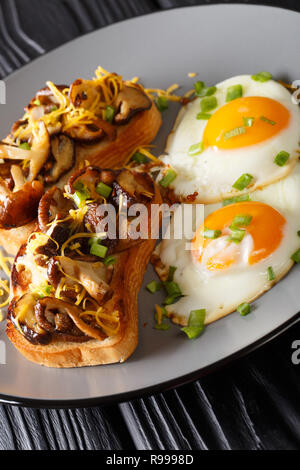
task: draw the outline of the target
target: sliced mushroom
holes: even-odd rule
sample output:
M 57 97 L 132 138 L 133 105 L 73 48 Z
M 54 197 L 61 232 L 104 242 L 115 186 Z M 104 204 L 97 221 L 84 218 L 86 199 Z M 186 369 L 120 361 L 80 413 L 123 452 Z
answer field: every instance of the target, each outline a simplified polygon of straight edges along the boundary
M 63 117 L 63 132 L 74 140 L 85 143 L 90 144 L 97 142 L 106 136 L 107 136 L 109 140 L 114 140 L 116 136 L 116 129 L 109 122 L 99 118 L 92 123 L 88 124 L 79 124 L 75 126 L 64 128 L 65 122 L 65 117 Z
M 60 189 L 55 186 L 47 191 L 41 199 L 39 204 L 38 211 L 38 219 L 39 227 L 42 232 L 47 232 L 49 229 L 49 225 L 54 219 L 61 220 L 68 216 L 69 210 L 74 208 L 72 201 L 66 198 L 64 198 L 63 193 Z
M 80 308 L 74 305 L 56 298 L 45 297 L 45 298 L 38 301 L 35 307 L 35 312 L 39 325 L 41 321 L 48 331 L 52 330 L 52 333 L 56 333 L 58 338 L 70 341 L 87 340 L 94 338 L 99 340 L 103 340 L 105 336 L 101 330 L 90 325 L 81 319 L 81 316 L 84 311 Z M 61 315 L 67 315 L 72 321 L 72 329 L 67 331 L 62 332 L 56 327 L 61 324 Z M 60 318 L 57 322 L 56 317 L 59 313 Z M 64 317 L 64 322 L 66 326 L 66 320 Z
M 25 176 L 24 175 L 20 166 L 16 165 L 12 165 L 11 168 L 11 175 L 13 179 L 14 183 L 13 192 L 20 191 L 18 190 L 22 189 L 26 182 Z
M 68 137 L 62 134 L 51 137 L 51 154 L 54 159 L 54 163 L 51 169 L 45 176 L 45 182 L 53 184 L 64 174 L 71 169 L 74 163 L 75 159 L 75 145 L 73 141 Z
M 115 101 L 114 106 L 117 111 L 113 121 L 117 124 L 125 124 L 137 113 L 146 110 L 150 109 L 152 105 L 152 101 L 144 92 L 139 86 L 125 85 L 118 95 Z
M 39 106 L 43 106 L 45 108 L 50 107 L 50 110 L 53 105 L 57 106 L 58 104 L 59 106 L 59 102 L 57 99 L 53 94 L 51 89 L 47 86 L 39 90 L 25 109 L 27 111 L 28 111 Z M 55 85 L 58 90 L 62 91 L 67 88 L 67 85 Z M 39 102 L 37 105 L 37 101 Z
M 33 220 L 36 216 L 39 202 L 44 192 L 44 188 L 41 182 L 35 180 L 35 181 L 26 183 L 20 190 L 0 197 L 0 228 L 8 228 L 19 227 Z
M 35 304 L 36 302 L 32 294 L 28 293 L 19 298 L 20 299 L 14 298 L 11 302 L 8 311 L 8 318 L 13 324 L 16 329 L 21 328 L 22 332 L 27 340 L 33 344 L 40 344 L 44 345 L 49 343 L 51 340 L 51 335 L 46 331 L 40 327 L 36 319 L 35 312 Z M 26 316 L 17 320 L 18 314 L 25 308 Z
M 84 80 L 79 78 L 73 82 L 69 90 L 69 97 L 71 101 L 75 107 L 81 107 L 85 109 L 90 109 L 91 106 L 98 97 L 99 96 L 99 92 L 93 80 Z
M 111 278 L 111 271 L 113 270 L 113 266 L 106 267 L 102 262 L 92 263 L 83 261 L 79 261 L 63 256 L 56 256 L 54 259 L 64 273 L 71 278 L 78 280 L 78 283 L 84 287 L 91 297 L 95 299 L 99 304 L 105 302 L 113 294 L 108 282 Z

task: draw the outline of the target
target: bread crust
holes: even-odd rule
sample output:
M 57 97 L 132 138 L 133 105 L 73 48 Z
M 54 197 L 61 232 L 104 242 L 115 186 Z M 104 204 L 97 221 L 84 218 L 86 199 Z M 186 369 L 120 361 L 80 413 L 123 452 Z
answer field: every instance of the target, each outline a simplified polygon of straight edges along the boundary
M 49 367 L 62 368 L 68 368 L 108 364 L 125 361 L 134 351 L 138 342 L 138 317 L 137 296 L 143 280 L 144 274 L 157 240 L 148 239 L 125 251 L 119 255 L 111 285 L 114 291 L 114 295 L 105 305 L 105 309 L 119 310 L 121 320 L 119 333 L 115 336 L 102 341 L 92 340 L 82 343 L 54 341 L 47 345 L 34 345 L 25 339 L 23 335 L 13 326 L 12 322 L 8 319 L 6 332 L 10 340 L 23 356 L 35 363 Z M 155 196 L 151 204 L 160 204 L 162 200 L 158 189 L 155 185 Z M 154 209 L 151 214 L 156 214 Z

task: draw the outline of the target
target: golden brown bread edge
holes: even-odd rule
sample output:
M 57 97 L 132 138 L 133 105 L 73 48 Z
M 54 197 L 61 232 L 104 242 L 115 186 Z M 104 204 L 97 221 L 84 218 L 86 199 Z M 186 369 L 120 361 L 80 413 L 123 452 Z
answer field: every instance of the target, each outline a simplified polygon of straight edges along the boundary
M 161 114 L 154 103 L 153 103 L 150 109 L 142 112 L 133 117 L 127 125 L 117 127 L 117 137 L 113 142 L 105 139 L 97 144 L 91 145 L 77 145 L 76 154 L 76 166 L 87 159 L 91 165 L 97 165 L 103 168 L 110 168 L 112 169 L 122 167 L 126 162 L 129 156 L 137 147 L 149 144 L 153 141 L 162 123 Z M 36 222 L 33 221 L 23 226 L 10 229 L 0 229 L 0 245 L 11 255 L 15 256 L 19 248 L 27 239 L 33 230 Z M 66 182 L 69 176 L 74 172 L 74 167 L 72 170 L 62 178 L 58 185 L 62 187 Z
M 100 341 L 94 339 L 84 343 L 66 343 L 57 341 L 44 346 L 34 345 L 27 341 L 21 333 L 16 329 L 8 319 L 6 332 L 10 340 L 23 356 L 31 361 L 44 366 L 59 368 L 65 368 L 89 366 L 109 364 L 119 362 L 123 362 L 135 351 L 138 341 L 138 312 L 137 299 L 146 269 L 157 240 L 148 239 L 138 244 L 134 247 L 121 253 L 115 268 L 111 286 L 114 290 L 114 295 L 105 306 L 114 310 L 118 308 L 121 313 L 120 331 L 116 336 Z M 151 204 L 158 204 L 162 203 L 159 189 L 155 186 L 155 196 Z M 155 216 L 156 210 L 151 213 Z

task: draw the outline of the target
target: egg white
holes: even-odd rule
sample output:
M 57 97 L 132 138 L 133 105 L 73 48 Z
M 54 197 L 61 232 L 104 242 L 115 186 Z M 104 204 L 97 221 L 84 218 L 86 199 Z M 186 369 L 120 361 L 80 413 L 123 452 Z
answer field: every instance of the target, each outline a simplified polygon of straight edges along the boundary
M 198 196 L 194 201 L 209 204 L 240 193 L 231 186 L 243 173 L 249 173 L 254 177 L 252 186 L 245 191 L 251 191 L 265 186 L 283 178 L 293 169 L 299 155 L 300 127 L 300 111 L 299 106 L 293 104 L 289 91 L 273 79 L 263 83 L 252 80 L 250 75 L 244 75 L 231 78 L 218 84 L 215 96 L 219 106 L 209 113 L 213 114 L 225 104 L 227 88 L 233 85 L 241 84 L 243 89 L 243 97 L 252 96 L 259 96 L 271 98 L 286 107 L 290 113 L 291 118 L 288 126 L 276 135 L 261 143 L 237 149 L 224 150 L 213 147 L 206 148 L 201 154 L 194 156 L 188 156 L 188 150 L 190 146 L 202 140 L 205 127 L 208 121 L 195 119 L 200 110 L 200 97 L 182 108 L 178 115 L 174 128 L 168 139 L 165 154 L 161 156 L 161 160 L 167 165 L 171 166 L 177 173 L 177 177 L 170 185 L 179 199 L 183 201 L 187 196 L 197 192 Z M 274 163 L 274 157 L 283 150 L 291 154 L 287 163 L 281 167 Z
M 166 307 L 170 317 L 175 322 L 183 325 L 187 324 L 189 316 L 191 310 L 206 308 L 206 323 L 212 322 L 234 311 L 243 302 L 251 302 L 264 292 L 268 290 L 288 272 L 293 264 L 290 256 L 300 248 L 300 239 L 296 232 L 300 229 L 300 163 L 298 163 L 294 171 L 285 179 L 273 184 L 262 190 L 255 191 L 251 195 L 251 200 L 263 202 L 278 210 L 287 219 L 284 231 L 284 236 L 278 248 L 265 259 L 253 265 L 242 262 L 223 271 L 207 274 L 194 259 L 190 251 L 186 249 L 187 239 L 175 240 L 163 240 L 158 246 L 155 253 L 161 260 L 167 271 L 170 265 L 177 268 L 174 275 L 174 281 L 178 283 L 183 295 L 178 302 Z M 222 206 L 222 204 L 213 204 L 204 207 L 205 217 Z M 269 266 L 272 266 L 275 276 L 275 281 L 269 281 L 267 271 Z M 246 236 L 242 242 L 247 250 L 247 241 Z

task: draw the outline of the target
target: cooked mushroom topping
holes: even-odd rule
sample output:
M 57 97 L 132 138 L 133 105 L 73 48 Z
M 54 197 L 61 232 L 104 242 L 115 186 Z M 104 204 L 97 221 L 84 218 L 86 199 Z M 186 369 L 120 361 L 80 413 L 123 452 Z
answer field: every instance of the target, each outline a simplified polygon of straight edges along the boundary
M 42 232 L 47 232 L 49 229 L 49 225 L 54 219 L 58 220 L 62 220 L 69 214 L 69 210 L 74 208 L 72 201 L 64 198 L 63 193 L 60 189 L 55 186 L 47 191 L 41 199 L 38 210 L 38 219 L 39 227 Z
M 75 107 L 81 107 L 86 109 L 90 109 L 92 105 L 99 96 L 99 92 L 95 86 L 95 82 L 92 80 L 84 80 L 79 78 L 73 82 L 69 90 L 69 97 L 71 101 Z
M 18 299 L 14 298 L 10 304 L 8 311 L 8 318 L 13 324 L 16 329 L 21 329 L 26 339 L 33 344 L 48 344 L 51 340 L 51 335 L 46 331 L 39 326 L 36 318 L 34 309 L 35 305 L 35 299 L 29 292 Z M 22 312 L 26 312 L 26 317 L 23 318 Z
M 117 111 L 113 121 L 117 124 L 125 124 L 138 112 L 150 109 L 152 105 L 152 101 L 142 90 L 139 86 L 125 85 L 118 95 L 114 104 Z
M 27 180 L 32 181 L 36 178 L 49 156 L 50 152 L 50 138 L 46 127 L 43 121 L 38 121 L 36 126 L 32 132 L 30 143 L 31 147 L 27 150 L 19 147 L 11 143 L 2 143 L 0 146 L 0 157 L 5 159 L 14 160 L 29 160 L 29 174 Z
M 102 262 L 92 263 L 76 260 L 63 256 L 57 256 L 53 258 L 60 268 L 63 274 L 70 278 L 76 279 L 86 290 L 90 296 L 96 300 L 100 304 L 109 299 L 112 294 L 112 291 L 108 283 L 111 281 L 113 266 L 106 267 Z M 58 274 L 53 265 L 48 270 L 49 282 L 57 282 L 58 278 Z
M 77 341 L 88 340 L 92 338 L 102 340 L 106 335 L 102 332 L 100 328 L 92 326 L 81 319 L 81 315 L 85 312 L 80 308 L 70 303 L 55 298 L 45 297 L 37 302 L 35 308 L 35 315 L 40 326 L 53 334 L 58 338 L 67 341 Z M 65 315 L 72 321 L 72 328 L 67 330 L 67 322 Z M 64 318 L 63 322 L 64 324 L 64 331 L 58 328 L 58 325 L 61 329 L 62 322 L 62 318 Z M 60 316 L 57 321 L 56 316 L 59 314 Z
M 75 159 L 75 144 L 71 139 L 61 133 L 60 135 L 51 138 L 51 154 L 54 160 L 54 163 L 50 171 L 46 173 L 45 178 L 45 183 L 54 183 L 64 174 L 71 169 L 74 163 Z
M 25 109 L 25 110 L 29 111 L 34 108 L 41 106 L 45 109 L 45 113 L 52 111 L 53 106 L 59 105 L 59 101 L 57 99 L 53 94 L 51 89 L 47 86 L 38 91 L 34 97 Z M 67 88 L 67 85 L 55 85 L 58 90 L 62 91 Z
M 44 188 L 41 182 L 35 180 L 35 181 L 26 183 L 21 189 L 15 192 L 10 192 L 5 195 L 4 194 L 0 195 L 0 228 L 10 228 L 22 226 L 34 219 L 36 216 L 39 202 L 44 192 Z
M 73 126 L 64 130 L 65 134 L 77 141 L 85 143 L 90 144 L 97 142 L 106 136 L 111 140 L 114 140 L 116 136 L 116 129 L 108 122 L 99 118 L 92 123 L 88 124 L 80 124 L 77 126 Z M 64 123 L 64 117 L 63 120 Z

